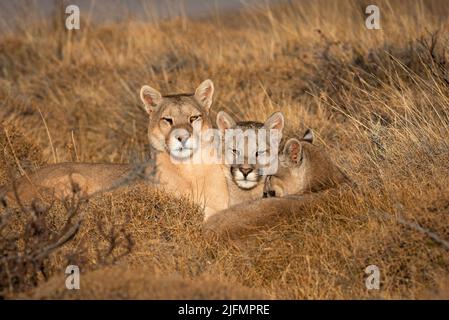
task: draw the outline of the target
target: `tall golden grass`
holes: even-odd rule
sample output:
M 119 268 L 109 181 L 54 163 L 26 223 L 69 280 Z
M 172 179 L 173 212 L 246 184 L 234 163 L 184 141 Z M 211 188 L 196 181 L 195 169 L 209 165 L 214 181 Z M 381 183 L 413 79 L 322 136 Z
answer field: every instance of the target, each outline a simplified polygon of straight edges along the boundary
M 140 86 L 148 84 L 166 93 L 191 91 L 204 79 L 211 78 L 217 87 L 211 117 L 222 109 L 246 120 L 264 120 L 272 111 L 280 110 L 285 114 L 288 135 L 300 135 L 305 128 L 313 128 L 318 141 L 358 185 L 357 189 L 325 197 L 305 212 L 298 212 L 275 227 L 234 243 L 221 243 L 203 238 L 201 230 L 202 212 L 187 201 L 141 186 L 92 199 L 84 209 L 85 220 L 77 236 L 45 262 L 47 281 L 41 274 L 24 292 L 2 287 L 5 296 L 14 298 L 24 294 L 36 298 L 155 298 L 234 298 L 261 297 L 287 299 L 396 298 L 448 298 L 449 254 L 445 244 L 449 239 L 449 57 L 447 52 L 449 3 L 445 1 L 377 1 L 381 12 L 381 30 L 366 30 L 364 12 L 369 1 L 320 1 L 290 1 L 276 6 L 263 5 L 236 13 L 194 20 L 186 18 L 148 23 L 140 21 L 122 21 L 98 26 L 83 19 L 80 30 L 68 32 L 47 21 L 24 22 L 20 31 L 0 38 L 0 109 L 3 182 L 9 179 L 6 170 L 17 176 L 23 169 L 30 170 L 45 163 L 68 161 L 136 162 L 148 158 L 149 149 L 146 133 L 147 120 L 138 97 Z M 133 238 L 133 249 L 122 257 L 120 247 L 108 257 L 116 255 L 118 259 L 101 260 L 97 248 L 107 250 L 107 242 L 97 230 L 98 220 L 108 228 L 115 225 Z M 69 262 L 79 263 L 83 276 L 97 279 L 81 284 L 87 289 L 69 292 L 63 288 L 64 271 Z M 364 269 L 371 264 L 380 267 L 381 290 L 366 290 Z M 155 279 L 174 290 L 143 289 L 137 284 Z M 56 229 L 64 211 L 56 205 L 47 217 Z M 20 214 L 14 227 L 28 218 Z M 149 276 L 145 281 L 136 276 L 136 272 Z M 213 287 L 221 288 L 219 295 L 211 293 Z

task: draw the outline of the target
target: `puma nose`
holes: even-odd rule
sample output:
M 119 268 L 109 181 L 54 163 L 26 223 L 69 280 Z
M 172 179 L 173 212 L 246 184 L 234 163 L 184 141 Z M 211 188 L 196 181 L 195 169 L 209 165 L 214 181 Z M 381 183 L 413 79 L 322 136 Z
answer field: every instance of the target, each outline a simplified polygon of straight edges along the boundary
M 176 137 L 177 140 L 183 144 L 187 141 L 190 136 L 187 132 L 186 133 L 180 134 L 179 133 Z
M 239 169 L 242 173 L 244 176 L 245 177 L 254 170 L 251 168 L 239 168 Z

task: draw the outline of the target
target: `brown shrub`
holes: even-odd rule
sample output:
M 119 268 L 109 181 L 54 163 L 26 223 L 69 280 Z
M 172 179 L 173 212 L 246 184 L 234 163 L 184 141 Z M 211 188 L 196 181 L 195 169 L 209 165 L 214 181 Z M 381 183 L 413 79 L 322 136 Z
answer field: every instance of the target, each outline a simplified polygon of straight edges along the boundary
M 21 131 L 12 125 L 2 124 L 0 127 L 0 146 L 1 150 L 0 159 L 0 185 L 4 184 L 12 178 L 16 178 L 22 175 L 24 171 L 30 172 L 45 163 L 42 153 L 40 148 L 32 142 L 28 136 L 24 135 Z
M 259 290 L 247 288 L 237 283 L 224 279 L 218 280 L 213 277 L 198 277 L 194 279 L 188 279 L 175 274 L 171 275 L 164 273 L 157 274 L 150 268 L 140 265 L 136 267 L 121 264 L 116 266 L 103 268 L 80 275 L 80 290 L 67 290 L 65 284 L 65 275 L 56 276 L 23 298 L 40 299 L 190 299 L 267 299 L 266 295 Z

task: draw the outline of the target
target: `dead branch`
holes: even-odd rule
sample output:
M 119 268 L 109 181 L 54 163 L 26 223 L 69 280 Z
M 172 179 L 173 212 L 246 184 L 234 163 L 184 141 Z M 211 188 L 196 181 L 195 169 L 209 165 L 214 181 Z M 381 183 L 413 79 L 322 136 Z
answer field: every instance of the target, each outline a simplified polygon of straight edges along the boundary
M 447 250 L 449 250 L 449 242 L 443 239 L 435 233 L 423 227 L 417 223 L 409 221 L 400 214 L 397 216 L 386 212 L 382 210 L 377 209 L 370 212 L 375 214 L 375 215 L 384 219 L 393 220 L 400 224 L 405 226 L 422 234 L 430 238 L 434 241 L 442 246 Z

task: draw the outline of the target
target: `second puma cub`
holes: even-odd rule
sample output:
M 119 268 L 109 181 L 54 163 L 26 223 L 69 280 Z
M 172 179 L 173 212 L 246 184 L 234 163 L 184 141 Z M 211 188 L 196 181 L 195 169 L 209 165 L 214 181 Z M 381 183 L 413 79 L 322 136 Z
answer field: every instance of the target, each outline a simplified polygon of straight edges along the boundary
M 310 129 L 305 132 L 302 139 L 290 138 L 285 144 L 283 151 L 280 156 L 280 164 L 278 172 L 267 179 L 265 189 L 268 195 L 273 195 L 280 197 L 288 195 L 301 194 L 312 192 L 317 192 L 321 190 L 331 188 L 350 179 L 335 165 L 326 152 L 319 147 L 313 144 L 314 134 Z

